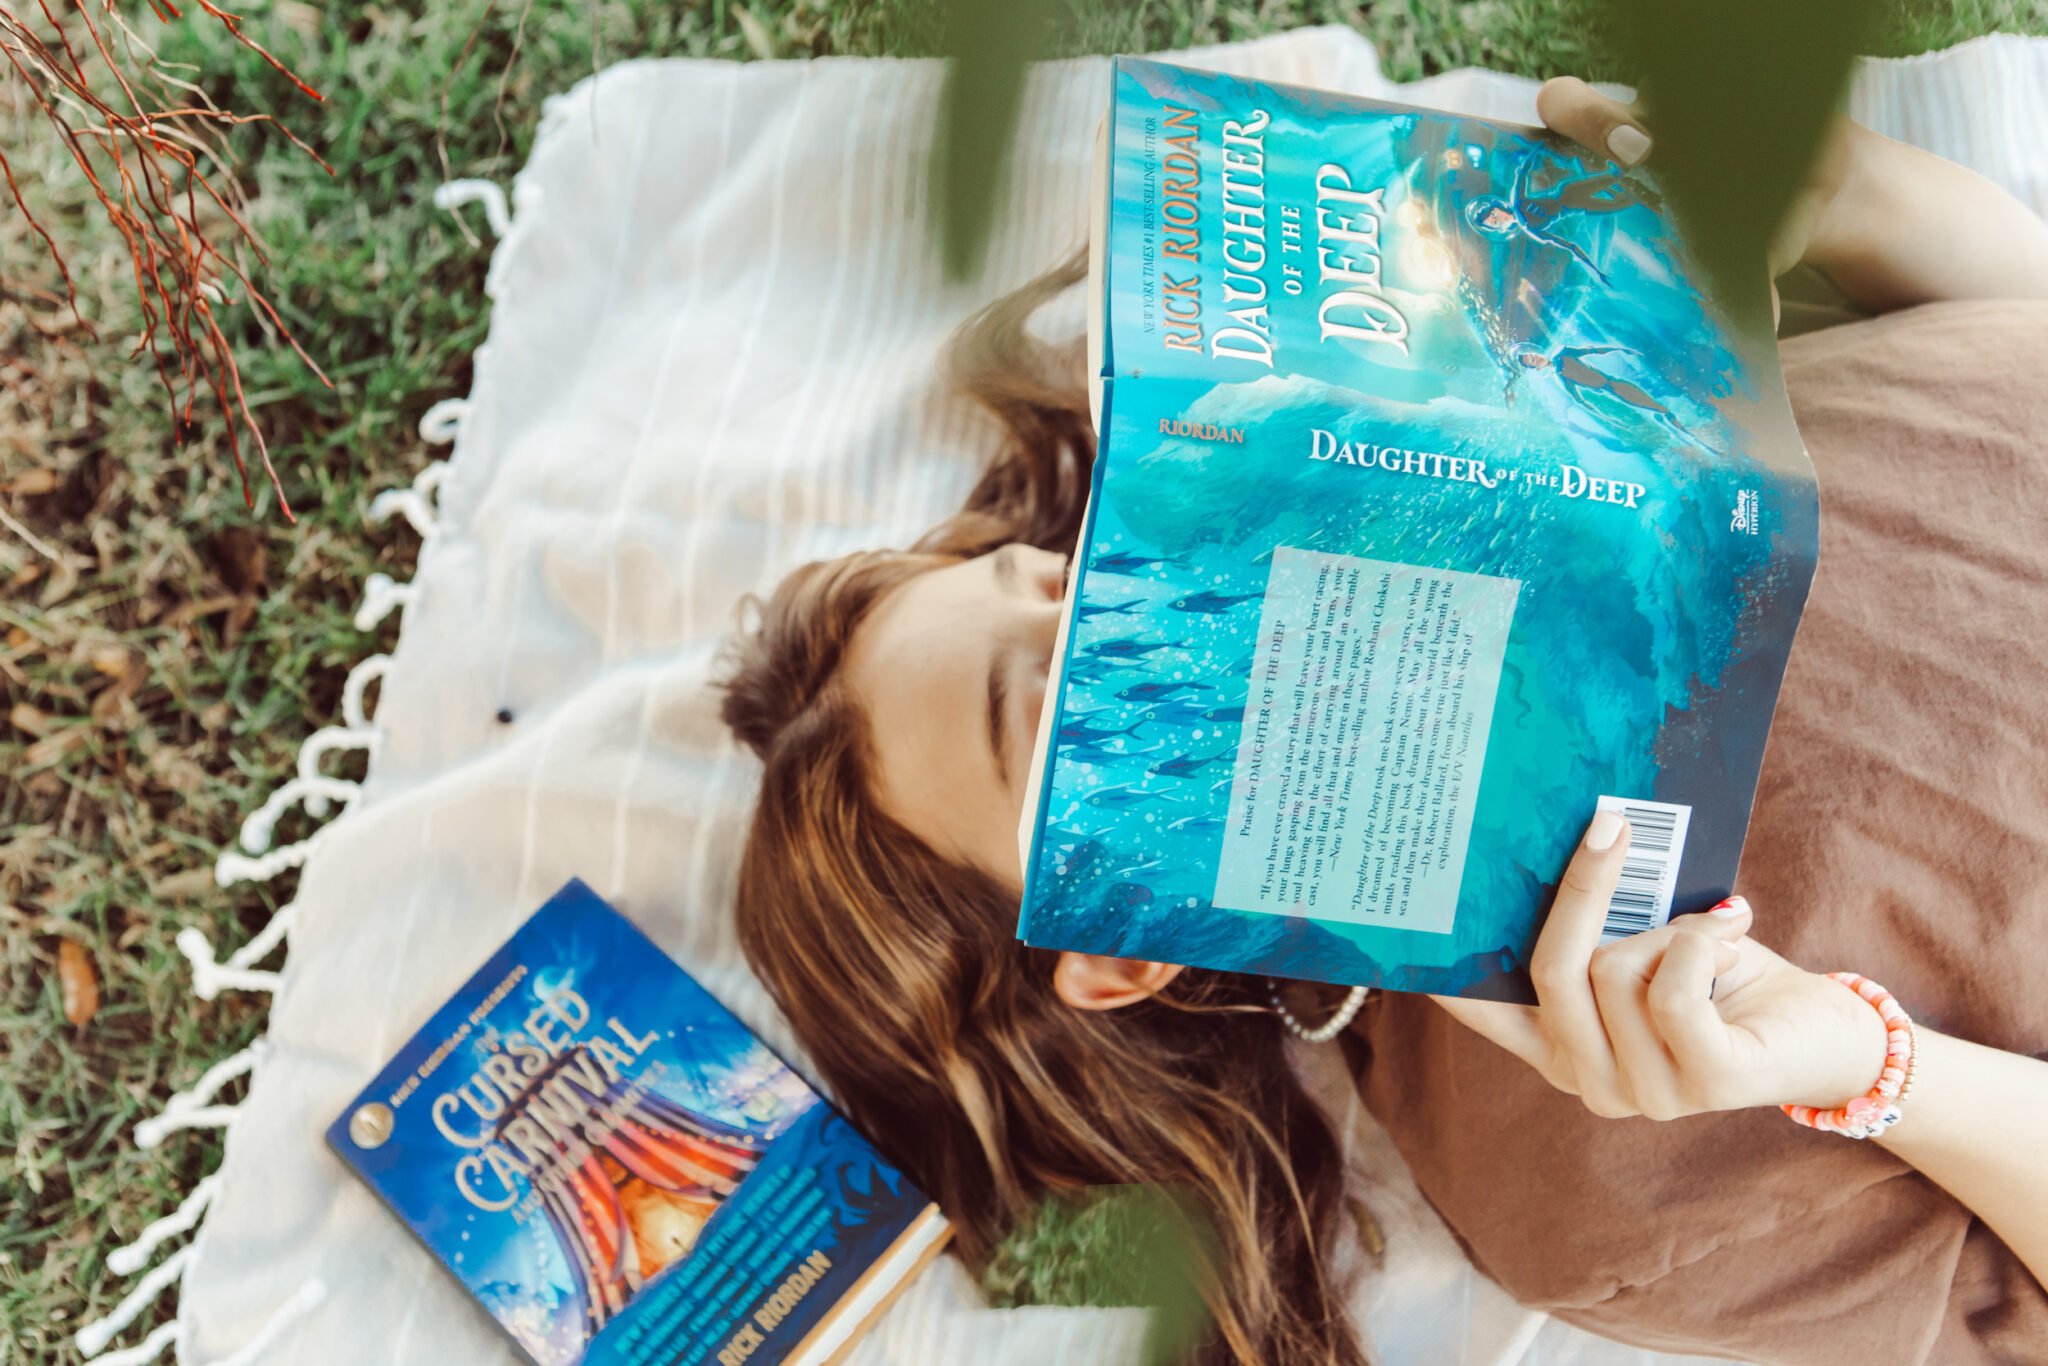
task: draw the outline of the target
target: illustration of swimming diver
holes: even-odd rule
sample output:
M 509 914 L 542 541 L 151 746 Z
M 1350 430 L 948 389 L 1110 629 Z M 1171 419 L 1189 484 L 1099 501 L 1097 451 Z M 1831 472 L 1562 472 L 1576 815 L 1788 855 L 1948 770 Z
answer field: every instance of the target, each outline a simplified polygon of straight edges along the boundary
M 1586 347 L 1562 347 L 1550 354 L 1530 345 L 1517 348 L 1516 361 L 1527 370 L 1553 373 L 1571 402 L 1597 419 L 1602 415 L 1594 400 L 1601 395 L 1662 426 L 1680 440 L 1711 452 L 1666 406 L 1632 381 L 1602 372 L 1586 358 L 1606 354 L 1637 355 L 1630 349 L 1616 344 Z
M 1565 250 L 1596 276 L 1603 285 L 1611 283 L 1607 275 L 1581 246 L 1556 231 L 1558 223 L 1569 214 L 1605 215 L 1642 204 L 1655 208 L 1660 198 L 1619 171 L 1595 172 L 1561 184 L 1538 196 L 1529 192 L 1529 179 L 1536 156 L 1533 152 L 1520 160 L 1506 201 L 1492 195 L 1474 201 L 1467 207 L 1467 221 L 1482 235 L 1498 240 L 1522 234 L 1535 242 Z

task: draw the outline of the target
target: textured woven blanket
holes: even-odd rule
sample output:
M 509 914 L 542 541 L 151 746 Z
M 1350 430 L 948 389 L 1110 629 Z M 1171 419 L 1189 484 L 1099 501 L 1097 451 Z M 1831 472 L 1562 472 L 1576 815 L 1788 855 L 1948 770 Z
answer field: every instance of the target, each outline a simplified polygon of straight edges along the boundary
M 445 199 L 481 198 L 501 236 L 489 275 L 491 325 L 469 398 L 433 411 L 423 429 L 454 444 L 452 458 L 378 507 L 410 518 L 426 537 L 413 582 L 367 584 L 363 623 L 403 610 L 398 647 L 355 671 L 339 723 L 308 744 L 301 775 L 255 815 L 219 870 L 225 883 L 304 864 L 298 897 L 254 943 L 213 947 L 191 930 L 182 939 L 199 993 L 274 992 L 268 1038 L 247 1056 L 189 1060 L 183 1093 L 136 1140 L 177 1144 L 196 1125 L 228 1125 L 226 1165 L 112 1263 L 140 1277 L 129 1306 L 79 1336 L 105 1362 L 144 1361 L 175 1344 L 181 1362 L 442 1363 L 512 1361 L 488 1320 L 321 1145 L 322 1127 L 424 1018 L 553 888 L 578 875 L 613 900 L 775 1045 L 802 1056 L 737 952 L 729 892 L 755 771 L 720 728 L 708 679 L 735 600 L 810 558 L 909 540 L 956 504 L 989 451 L 989 429 L 941 387 L 933 363 L 950 329 L 974 307 L 1043 270 L 1083 240 L 1087 160 L 1108 87 L 1103 60 L 1051 64 L 1031 82 L 1009 194 L 983 276 L 966 287 L 943 284 L 928 243 L 923 157 L 942 79 L 932 62 L 828 60 L 750 65 L 665 60 L 615 66 L 557 99 L 509 201 L 493 186 L 451 185 Z M 1676 1359 L 1604 1343 L 1520 1308 L 1471 1270 L 1327 1057 L 1305 1050 L 1302 1062 L 1350 1126 L 1353 1173 L 1389 1244 L 1363 1277 L 1356 1310 L 1379 1360 L 1394 1366 L 1651 1366 Z M 1994 38 L 1939 56 L 1862 67 L 1853 109 L 1865 121 L 1987 171 L 2048 212 L 2048 43 Z M 1132 1361 L 1144 1328 L 1137 1310 L 989 1309 L 950 1259 L 921 1277 L 853 1356 L 863 1366 Z M 1395 88 L 1355 34 L 1323 28 L 1189 58 L 1288 81 L 1532 120 L 1532 84 L 1473 72 Z M 277 816 L 298 802 L 339 812 L 303 843 L 271 847 Z M 352 746 L 372 753 L 361 785 L 320 776 L 321 754 Z M 146 1339 L 126 1324 L 176 1285 L 180 1317 Z M 248 1098 L 233 1108 L 210 1103 L 223 1084 L 253 1069 Z M 1074 301 L 1047 319 L 1045 327 L 1081 325 Z

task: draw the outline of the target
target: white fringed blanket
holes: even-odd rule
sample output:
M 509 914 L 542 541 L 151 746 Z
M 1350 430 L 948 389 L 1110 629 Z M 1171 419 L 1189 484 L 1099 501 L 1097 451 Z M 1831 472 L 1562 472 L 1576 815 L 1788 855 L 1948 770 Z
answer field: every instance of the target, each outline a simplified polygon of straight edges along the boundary
M 259 1055 L 189 1062 L 190 1088 L 137 1141 L 177 1143 L 193 1125 L 229 1124 L 226 1166 L 113 1265 L 142 1275 L 130 1307 L 79 1335 L 102 1362 L 139 1362 L 175 1343 L 183 1363 L 457 1363 L 513 1360 L 485 1318 L 321 1145 L 323 1125 L 420 1021 L 549 891 L 576 874 L 613 900 L 779 1048 L 794 1044 L 742 962 L 729 925 L 729 885 L 755 772 L 721 730 L 707 680 L 734 601 L 807 559 L 909 540 L 956 504 L 987 452 L 987 430 L 937 384 L 933 361 L 952 326 L 976 305 L 1038 273 L 1083 239 L 1086 163 L 1108 85 L 1100 59 L 1049 65 L 1031 83 L 1013 182 L 985 275 L 971 287 L 945 287 L 928 246 L 923 156 L 942 77 L 932 62 L 832 60 L 748 65 L 679 61 L 625 63 L 557 99 L 509 207 L 493 187 L 449 187 L 449 198 L 482 197 L 502 237 L 490 269 L 491 326 L 470 398 L 430 413 L 428 435 L 455 439 L 453 459 L 379 509 L 406 514 L 427 535 L 414 582 L 368 584 L 363 622 L 404 609 L 400 646 L 357 669 L 340 724 L 310 743 L 302 776 L 253 818 L 224 882 L 305 864 L 299 897 L 255 944 L 214 948 L 193 931 L 182 937 L 200 992 L 275 991 L 270 1030 Z M 1604 1344 L 1519 1308 L 1467 1267 L 1375 1127 L 1350 1105 L 1356 1178 L 1390 1239 L 1384 1266 L 1366 1276 L 1357 1309 L 1381 1361 L 1393 1366 L 1645 1366 L 1674 1359 Z M 1864 65 L 1853 109 L 1865 121 L 1987 171 L 2048 212 L 2048 43 L 1996 38 L 1932 58 Z M 912 1366 L 1133 1361 L 1144 1324 L 1134 1310 L 988 1310 L 950 1260 L 918 1280 L 853 1360 Z M 1362 39 L 1324 28 L 1192 57 L 1286 82 L 1391 94 Z M 1461 72 L 1405 89 L 1405 98 L 1529 121 L 1531 83 Z M 269 848 L 269 825 L 295 801 L 347 805 L 302 845 Z M 373 751 L 362 786 L 317 777 L 320 754 L 349 746 Z M 124 1324 L 181 1281 L 180 1320 L 144 1340 Z M 215 1090 L 254 1065 L 250 1098 L 230 1110 L 209 1104 Z M 291 955 L 280 974 L 265 960 L 288 930 Z M 371 721 L 364 686 L 381 676 Z

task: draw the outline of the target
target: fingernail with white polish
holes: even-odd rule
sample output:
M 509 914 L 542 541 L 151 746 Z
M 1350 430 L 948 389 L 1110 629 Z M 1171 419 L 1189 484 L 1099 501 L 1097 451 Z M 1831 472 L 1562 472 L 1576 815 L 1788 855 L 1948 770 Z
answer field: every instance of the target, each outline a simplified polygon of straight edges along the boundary
M 1743 896 L 1736 895 L 1727 898 L 1709 910 L 1710 915 L 1726 919 L 1733 919 L 1749 914 L 1752 908 Z
M 1652 139 L 1640 129 L 1631 124 L 1624 123 L 1616 126 L 1607 139 L 1607 145 L 1612 155 L 1624 165 L 1633 166 L 1641 162 L 1651 151 Z
M 1624 822 L 1620 814 L 1611 810 L 1599 810 L 1593 818 L 1584 837 L 1585 848 L 1594 852 L 1604 852 L 1612 848 L 1621 831 Z

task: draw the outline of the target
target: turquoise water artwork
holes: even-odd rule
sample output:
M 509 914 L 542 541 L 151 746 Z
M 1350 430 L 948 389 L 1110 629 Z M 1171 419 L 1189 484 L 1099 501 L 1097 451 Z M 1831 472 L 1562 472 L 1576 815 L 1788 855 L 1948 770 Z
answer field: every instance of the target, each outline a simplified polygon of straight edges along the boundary
M 1726 896 L 1738 863 L 1773 706 L 1818 553 L 1818 492 L 1783 393 L 1773 338 L 1742 335 L 1692 260 L 1653 179 L 1538 131 L 1121 58 L 1116 64 L 1093 286 L 1099 291 L 1099 451 L 1027 821 L 1022 938 L 1035 945 L 1291 978 L 1528 1001 L 1527 956 L 1572 847 L 1597 806 L 1627 811 L 1632 845 L 1607 930 L 1642 932 Z

